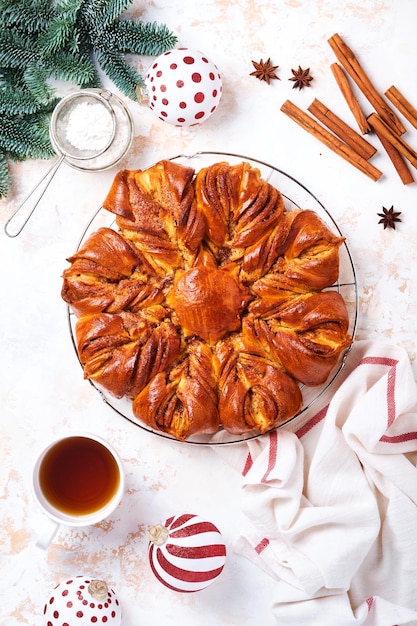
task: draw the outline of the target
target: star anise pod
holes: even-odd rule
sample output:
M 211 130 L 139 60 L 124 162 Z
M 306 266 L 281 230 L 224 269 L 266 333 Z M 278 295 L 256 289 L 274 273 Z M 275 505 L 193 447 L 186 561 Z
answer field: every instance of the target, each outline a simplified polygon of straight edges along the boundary
M 303 70 L 299 64 L 298 70 L 291 69 L 293 77 L 288 80 L 294 81 L 293 89 L 298 87 L 299 91 L 304 87 L 311 87 L 310 82 L 314 79 L 310 74 L 310 68 Z
M 378 223 L 384 225 L 384 231 L 387 227 L 389 228 L 396 229 L 395 223 L 403 221 L 399 217 L 401 214 L 401 212 L 394 211 L 394 207 L 392 205 L 391 208 L 387 209 L 383 206 L 383 213 L 376 214 L 381 218 Z
M 251 61 L 254 67 L 255 67 L 255 71 L 251 72 L 250 75 L 254 76 L 260 80 L 264 80 L 268 84 L 270 84 L 271 79 L 279 79 L 275 72 L 279 66 L 272 66 L 270 57 L 265 62 L 261 59 L 259 62 Z

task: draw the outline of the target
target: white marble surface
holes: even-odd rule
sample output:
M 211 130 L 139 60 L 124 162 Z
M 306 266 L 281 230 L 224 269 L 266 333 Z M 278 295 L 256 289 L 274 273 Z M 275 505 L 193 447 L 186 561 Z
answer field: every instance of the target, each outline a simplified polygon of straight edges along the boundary
M 114 414 L 82 376 L 68 333 L 65 304 L 60 299 L 61 274 L 85 226 L 103 199 L 116 171 L 88 174 L 63 166 L 25 230 L 17 239 L 8 239 L 1 229 L 0 260 L 3 299 L 1 309 L 1 393 L 0 546 L 2 557 L 0 600 L 0 624 L 42 626 L 42 606 L 53 586 L 68 576 L 90 573 L 111 581 L 123 603 L 123 626 L 184 625 L 271 626 L 274 581 L 234 552 L 231 545 L 246 524 L 239 506 L 240 478 L 210 449 L 174 443 L 152 436 Z M 348 241 L 355 262 L 359 287 L 358 338 L 385 336 L 408 351 L 417 378 L 416 316 L 417 312 L 417 183 L 404 187 L 382 149 L 371 161 L 385 173 L 377 184 L 340 159 L 280 112 L 280 105 L 289 98 L 304 110 L 316 96 L 353 126 L 354 122 L 329 69 L 335 58 L 326 40 L 338 31 L 357 54 L 380 92 L 394 84 L 417 106 L 416 40 L 417 4 L 412 0 L 373 0 L 342 3 L 335 0 L 200 0 L 189 2 L 145 0 L 131 4 L 130 13 L 141 20 L 165 23 L 178 35 L 179 45 L 204 51 L 219 67 L 225 87 L 219 109 L 203 125 L 182 130 L 159 121 L 146 107 L 129 104 L 136 125 L 132 150 L 121 166 L 141 169 L 160 159 L 182 152 L 189 154 L 199 150 L 227 151 L 262 159 L 291 174 L 317 196 L 336 219 Z M 35 455 L 54 437 L 80 430 L 90 430 L 112 441 L 124 458 L 127 480 L 125 496 L 118 510 L 105 522 L 86 530 L 61 529 L 45 554 L 33 546 L 43 522 L 31 495 L 30 480 Z M 148 568 L 146 531 L 148 524 L 181 512 L 193 512 L 211 519 L 222 531 L 230 552 L 220 582 L 198 594 L 177 594 L 162 587 Z M 26 161 L 12 166 L 13 186 L 8 198 L 0 202 L 1 226 L 50 164 Z M 281 79 L 268 85 L 250 76 L 252 61 L 270 57 Z M 291 67 L 310 67 L 314 80 L 310 89 L 292 91 Z M 395 231 L 381 228 L 376 214 L 393 205 L 403 218 Z M 405 122 L 409 144 L 417 147 L 417 131 Z M 131 59 L 143 74 L 152 59 Z

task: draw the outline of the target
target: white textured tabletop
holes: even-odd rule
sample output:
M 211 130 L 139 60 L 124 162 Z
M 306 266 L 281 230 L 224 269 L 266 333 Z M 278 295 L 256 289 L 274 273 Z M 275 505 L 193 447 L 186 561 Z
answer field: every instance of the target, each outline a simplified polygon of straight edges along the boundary
M 271 611 L 274 580 L 232 550 L 234 541 L 246 523 L 240 508 L 240 477 L 210 447 L 196 447 L 156 437 L 115 414 L 84 379 L 69 336 L 65 304 L 60 297 L 62 272 L 84 229 L 103 200 L 117 170 L 88 174 L 63 165 L 21 236 L 10 240 L 1 229 L 0 260 L 2 287 L 1 324 L 0 547 L 2 559 L 0 599 L 0 623 L 5 626 L 41 626 L 44 603 L 54 585 L 69 576 L 88 573 L 107 580 L 116 588 L 123 606 L 123 626 L 179 625 L 269 626 L 274 623 Z M 217 110 L 203 124 L 182 129 L 159 120 L 147 107 L 125 100 L 132 114 L 135 128 L 132 148 L 119 167 L 144 168 L 163 158 L 200 151 L 232 152 L 261 160 L 289 173 L 319 199 L 335 219 L 348 242 L 356 268 L 359 296 L 358 339 L 384 337 L 407 350 L 417 379 L 417 246 L 417 182 L 404 186 L 374 134 L 369 140 L 379 149 L 371 162 L 384 173 L 376 183 L 326 148 L 279 110 L 287 98 L 305 110 L 316 97 L 352 126 L 356 125 L 329 68 L 336 60 L 327 40 L 337 31 L 352 48 L 381 94 L 393 84 L 417 107 L 417 4 L 412 0 L 353 0 L 347 3 L 336 0 L 199 0 L 192 2 L 135 0 L 127 13 L 144 21 L 164 23 L 178 36 L 178 46 L 201 50 L 218 66 L 223 82 L 223 95 Z M 35 457 L 53 438 L 78 430 L 93 432 L 111 441 L 124 459 L 127 486 L 121 505 L 108 520 L 85 530 L 61 528 L 46 553 L 33 546 L 43 521 L 31 494 L 31 473 Z M 164 588 L 153 576 L 147 560 L 147 526 L 181 512 L 196 513 L 214 522 L 221 530 L 229 550 L 226 565 L 219 581 L 199 594 L 179 594 Z M 50 164 L 45 161 L 27 161 L 11 165 L 12 187 L 8 197 L 0 202 L 1 226 Z M 251 76 L 252 62 L 269 58 L 276 67 L 279 79 L 268 84 Z M 292 90 L 291 68 L 309 68 L 314 79 L 309 88 Z M 377 214 L 391 207 L 402 213 L 395 229 L 384 229 Z M 153 59 L 132 56 L 132 62 L 143 75 Z M 407 141 L 417 149 L 417 131 L 405 120 Z M 369 114 L 373 108 L 363 100 L 364 110 Z

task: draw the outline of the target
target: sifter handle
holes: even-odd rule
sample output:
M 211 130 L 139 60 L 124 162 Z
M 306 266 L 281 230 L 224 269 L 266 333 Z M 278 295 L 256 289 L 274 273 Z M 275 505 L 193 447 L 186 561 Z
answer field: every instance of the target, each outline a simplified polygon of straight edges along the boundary
M 61 155 L 27 196 L 20 206 L 16 210 L 8 220 L 4 226 L 4 230 L 7 236 L 13 238 L 19 235 L 29 220 L 39 203 L 62 162 L 65 157 Z M 40 188 L 41 192 L 33 206 L 29 201 L 34 193 L 34 192 Z

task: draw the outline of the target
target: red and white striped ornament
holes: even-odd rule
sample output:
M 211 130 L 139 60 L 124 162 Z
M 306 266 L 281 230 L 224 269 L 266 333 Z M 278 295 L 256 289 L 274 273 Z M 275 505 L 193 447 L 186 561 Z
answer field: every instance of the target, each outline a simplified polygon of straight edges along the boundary
M 119 601 L 113 589 L 109 588 L 105 581 L 84 576 L 77 576 L 66 580 L 56 586 L 45 605 L 43 613 L 45 626 L 80 626 L 84 624 L 94 625 L 103 624 L 110 626 L 121 626 L 121 609 Z
M 168 518 L 164 525 L 151 526 L 149 530 L 149 560 L 152 571 L 160 582 L 170 589 L 181 592 L 193 592 L 201 590 L 213 583 L 221 575 L 226 559 L 226 547 L 219 530 L 214 524 L 194 514 L 184 514 Z

